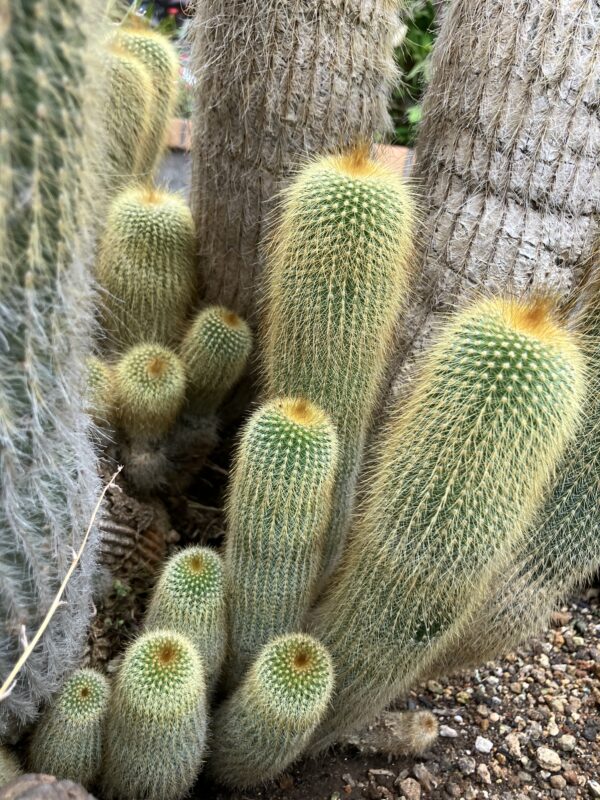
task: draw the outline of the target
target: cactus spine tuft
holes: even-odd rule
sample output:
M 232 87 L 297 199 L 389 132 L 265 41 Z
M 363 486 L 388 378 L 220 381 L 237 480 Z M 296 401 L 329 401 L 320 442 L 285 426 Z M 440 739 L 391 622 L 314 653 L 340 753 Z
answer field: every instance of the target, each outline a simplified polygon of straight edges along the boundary
M 1 745 L 0 746 L 0 788 L 18 777 L 23 773 L 19 762 L 15 754 L 7 748 Z
M 189 387 L 188 392 L 190 408 L 195 413 L 203 415 L 214 413 L 228 392 L 242 375 L 252 348 L 252 334 L 247 324 L 236 314 L 223 307 L 215 306 L 204 309 L 199 313 L 188 330 L 180 346 L 180 354 L 189 378 Z
M 96 357 L 88 357 L 87 362 L 87 399 L 88 411 L 97 425 L 104 426 L 112 420 L 114 408 L 114 380 L 111 367 L 101 359 Z
M 277 399 L 260 408 L 249 421 L 243 433 L 233 474 L 228 509 L 228 534 L 225 559 L 231 639 L 234 643 L 227 668 L 227 679 L 231 686 L 237 683 L 263 646 L 277 635 L 300 629 L 304 617 L 312 599 L 322 562 L 324 538 L 329 517 L 337 460 L 337 439 L 335 431 L 326 414 L 305 399 Z
M 227 630 L 223 567 L 221 557 L 212 548 L 195 546 L 186 548 L 172 557 L 167 563 L 154 591 L 146 616 L 145 625 L 148 629 L 158 628 L 171 629 L 187 635 L 197 648 L 204 664 L 206 681 L 209 686 L 218 678 L 225 654 Z
M 209 768 L 219 781 L 232 787 L 241 788 L 264 782 L 280 773 L 301 754 L 312 732 L 325 713 L 333 688 L 333 671 L 329 655 L 323 646 L 312 637 L 302 634 L 291 634 L 278 638 L 266 645 L 239 687 L 217 711 L 214 723 L 214 744 Z
M 284 195 L 281 223 L 272 238 L 266 274 L 268 282 L 265 341 L 265 366 L 267 389 L 271 396 L 305 396 L 328 412 L 337 427 L 340 440 L 340 466 L 334 496 L 330 527 L 325 544 L 325 573 L 329 572 L 339 556 L 349 519 L 364 440 L 384 375 L 386 359 L 398 314 L 403 307 L 408 293 L 414 230 L 414 204 L 406 184 L 392 170 L 370 158 L 365 148 L 357 148 L 344 155 L 319 158 L 303 169 Z
M 340 732 L 361 724 L 404 690 L 407 673 L 461 614 L 481 576 L 508 543 L 518 540 L 537 509 L 554 468 L 575 428 L 582 399 L 582 359 L 575 340 L 541 303 L 497 299 L 477 301 L 450 321 L 425 359 L 411 399 L 401 404 L 381 438 L 381 450 L 365 503 L 334 582 L 315 611 L 312 629 L 333 655 L 338 683 L 330 714 L 317 735 L 317 749 L 330 743 Z
M 136 640 L 126 652 L 112 694 L 107 722 L 102 775 L 103 797 L 124 800 L 151 797 L 156 800 L 176 800 L 189 791 L 200 769 L 204 753 L 207 724 L 206 691 L 202 662 L 192 643 L 181 634 L 165 630 L 145 633 Z
M 158 345 L 148 344 L 131 348 L 115 366 L 115 387 L 118 412 L 122 425 L 133 435 L 158 434 L 167 430 L 172 425 L 184 402 L 185 386 L 185 375 L 182 364 L 174 352 Z
M 105 292 L 103 326 L 113 344 L 118 348 L 147 341 L 170 345 L 178 339 L 181 325 L 194 298 L 195 286 L 194 247 L 194 230 L 190 211 L 183 199 L 176 195 L 152 188 L 134 187 L 125 190 L 116 196 L 110 207 L 106 226 L 100 245 L 96 276 Z
M 101 674 L 91 669 L 80 669 L 69 678 L 59 695 L 46 710 L 37 725 L 29 746 L 28 767 L 30 771 L 52 775 L 90 786 L 97 777 L 101 763 L 103 728 L 109 700 L 109 687 L 107 679 Z

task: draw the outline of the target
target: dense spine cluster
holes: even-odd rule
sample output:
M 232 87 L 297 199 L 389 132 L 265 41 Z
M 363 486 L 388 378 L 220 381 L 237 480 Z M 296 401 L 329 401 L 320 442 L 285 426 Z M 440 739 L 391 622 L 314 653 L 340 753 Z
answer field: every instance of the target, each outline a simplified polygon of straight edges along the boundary
M 298 630 L 313 598 L 322 562 L 324 539 L 329 518 L 337 460 L 337 437 L 327 415 L 308 401 L 300 399 L 280 399 L 268 403 L 255 413 L 243 432 L 233 473 L 228 508 L 228 535 L 225 560 L 232 646 L 226 676 L 230 684 L 236 684 L 264 645 L 277 635 Z
M 79 669 L 68 679 L 60 694 L 47 709 L 36 727 L 29 746 L 28 767 L 30 771 L 47 774 L 77 782 L 89 787 L 97 777 L 101 763 L 104 723 L 109 701 L 109 687 L 107 679 L 101 674 L 91 669 Z
M 127 800 L 150 797 L 156 800 L 176 800 L 189 791 L 201 767 L 204 755 L 207 724 L 206 689 L 202 662 L 192 643 L 183 635 L 170 631 L 159 630 L 146 633 L 138 638 L 126 652 L 113 688 L 107 721 L 102 774 L 103 798 Z
M 511 543 L 517 543 L 538 508 L 545 488 L 577 422 L 582 397 L 582 359 L 574 338 L 554 318 L 548 303 L 541 301 L 520 302 L 498 299 L 478 301 L 450 320 L 425 359 L 411 398 L 396 410 L 382 437 L 365 502 L 338 572 L 313 616 L 311 630 L 330 650 L 336 669 L 336 691 L 330 713 L 315 739 L 316 748 L 330 743 L 339 732 L 362 723 L 404 690 L 410 672 L 466 608 L 481 577 Z
M 366 434 L 381 386 L 396 320 L 405 303 L 409 287 L 415 216 L 414 204 L 407 186 L 397 174 L 383 164 L 371 159 L 363 147 L 341 156 L 328 156 L 316 160 L 303 169 L 284 194 L 281 223 L 272 238 L 266 273 L 267 289 L 265 340 L 265 369 L 267 389 L 271 396 L 302 396 L 324 408 L 337 426 L 340 440 L 340 467 L 334 495 L 332 519 L 325 545 L 325 572 L 329 572 L 339 556 L 352 508 L 355 484 Z
M 239 788 L 262 783 L 279 774 L 302 753 L 312 732 L 325 714 L 333 686 L 333 671 L 330 657 L 324 647 L 312 637 L 302 634 L 291 634 L 278 638 L 266 645 L 250 669 L 243 682 L 216 712 L 213 728 L 213 745 L 209 767 L 215 777 L 226 785 Z

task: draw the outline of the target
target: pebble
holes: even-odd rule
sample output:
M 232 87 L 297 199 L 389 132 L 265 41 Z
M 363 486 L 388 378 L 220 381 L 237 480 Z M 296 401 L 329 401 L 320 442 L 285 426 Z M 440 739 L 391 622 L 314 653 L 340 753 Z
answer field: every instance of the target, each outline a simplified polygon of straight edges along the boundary
M 480 779 L 483 783 L 488 785 L 492 782 L 490 773 L 488 768 L 486 764 L 479 764 L 477 768 L 477 774 Z
M 590 795 L 595 798 L 600 798 L 600 784 L 595 780 L 591 780 L 587 783 Z
M 474 773 L 477 765 L 475 759 L 469 756 L 464 756 L 458 759 L 458 766 L 461 772 L 466 775 L 470 775 Z
M 516 758 L 521 758 L 521 750 L 519 738 L 516 733 L 511 733 L 506 736 L 505 740 L 507 748 L 509 753 Z
M 421 796 L 421 787 L 418 781 L 412 778 L 408 777 L 399 784 L 399 787 L 404 797 L 408 800 L 420 800 Z
M 564 789 L 566 785 L 566 781 L 562 775 L 552 775 L 549 780 L 551 786 L 556 789 Z
M 476 751 L 486 754 L 491 752 L 494 746 L 491 740 L 481 736 L 477 736 L 475 744 Z
M 557 741 L 558 746 L 565 752 L 571 752 L 575 749 L 576 745 L 576 740 L 574 736 L 569 734 L 563 734 Z
M 449 726 L 445 725 L 441 725 L 439 729 L 439 736 L 446 738 L 458 738 L 458 732 L 453 728 Z
M 562 765 L 560 757 L 557 752 L 547 747 L 542 746 L 537 748 L 536 757 L 537 762 L 540 767 L 551 772 L 556 772 L 560 770 Z
M 437 781 L 425 765 L 421 763 L 416 763 L 413 768 L 413 776 L 417 779 L 424 790 L 429 793 L 437 787 Z

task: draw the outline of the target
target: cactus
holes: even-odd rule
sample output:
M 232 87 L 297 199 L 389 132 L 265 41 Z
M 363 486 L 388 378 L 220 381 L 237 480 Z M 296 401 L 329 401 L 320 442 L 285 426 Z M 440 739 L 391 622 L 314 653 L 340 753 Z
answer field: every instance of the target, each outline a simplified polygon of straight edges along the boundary
M 206 689 L 202 662 L 192 643 L 184 636 L 175 632 L 158 630 L 143 634 L 127 649 L 113 689 L 107 719 L 102 781 L 103 797 L 123 800 L 150 797 L 154 800 L 176 800 L 187 793 L 200 769 L 204 753 L 207 723 Z
M 263 646 L 277 635 L 300 629 L 302 621 L 313 597 L 322 562 L 324 538 L 328 521 L 337 460 L 337 437 L 328 417 L 319 408 L 302 399 L 279 399 L 266 404 L 252 416 L 243 434 L 232 479 L 228 510 L 228 534 L 225 559 L 232 648 L 227 667 L 227 679 L 232 686 L 237 683 Z
M 114 409 L 114 381 L 112 369 L 106 362 L 99 358 L 91 356 L 87 360 L 87 410 L 97 425 L 104 426 L 111 421 Z
M 384 376 L 387 353 L 391 344 L 394 325 L 407 297 L 413 244 L 415 208 L 410 193 L 400 177 L 384 165 L 370 159 L 364 147 L 345 155 L 319 158 L 302 171 L 284 195 L 282 221 L 271 242 L 267 276 L 265 363 L 267 390 L 272 395 L 303 396 L 325 409 L 337 427 L 340 440 L 340 467 L 334 495 L 332 518 L 325 545 L 324 573 L 330 572 L 340 553 L 351 511 L 355 484 L 365 437 Z
M 152 80 L 144 64 L 136 57 L 114 43 L 108 47 L 105 58 L 107 74 L 107 91 L 104 120 L 109 166 L 108 184 L 112 191 L 125 187 L 146 168 L 148 158 L 147 151 L 154 134 L 152 127 L 153 117 L 152 109 L 155 92 Z
M 79 669 L 68 679 L 59 695 L 46 710 L 36 727 L 29 746 L 28 765 L 29 771 L 48 774 L 90 786 L 97 777 L 101 763 L 103 727 L 109 700 L 109 687 L 107 679 L 101 674 L 91 669 Z
M 176 354 L 168 349 L 154 344 L 144 344 L 128 350 L 115 367 L 115 397 L 119 418 L 124 428 L 133 435 L 158 434 L 167 430 L 173 423 L 183 404 L 185 392 L 185 375 L 182 364 Z
M 5 747 L 0 744 L 0 788 L 18 777 L 22 774 L 22 770 L 16 755 Z
M 368 494 L 337 575 L 314 613 L 311 629 L 330 651 L 336 667 L 337 688 L 330 713 L 315 738 L 315 750 L 331 742 L 341 731 L 360 725 L 406 689 L 407 675 L 464 610 L 480 577 L 508 543 L 518 541 L 539 505 L 553 469 L 576 425 L 582 396 L 582 359 L 575 339 L 553 317 L 549 303 L 539 299 L 525 302 L 497 299 L 478 301 L 450 321 L 424 361 L 410 401 L 399 404 L 382 436 L 380 457 L 374 467 Z
M 130 20 L 140 26 L 120 29 L 115 35 L 115 44 L 140 60 L 148 70 L 154 89 L 153 103 L 151 111 L 151 136 L 146 139 L 144 148 L 141 153 L 140 168 L 151 177 L 165 148 L 169 125 L 172 118 L 177 97 L 177 83 L 179 72 L 179 62 L 177 51 L 165 35 L 146 27 L 141 27 L 141 20 Z
M 209 767 L 213 775 L 224 784 L 237 789 L 261 783 L 279 774 L 301 754 L 312 732 L 326 711 L 333 685 L 333 672 L 330 658 L 324 647 L 312 637 L 302 634 L 291 634 L 278 638 L 266 645 L 239 687 L 217 711 L 214 722 L 213 745 Z
M 168 561 L 153 593 L 144 623 L 147 629 L 159 628 L 172 629 L 188 636 L 200 653 L 205 669 L 205 677 L 208 687 L 218 678 L 225 653 L 227 629 L 223 568 L 221 557 L 211 548 L 194 546 L 187 548 L 176 554 Z
M 2 0 L 0 30 L 0 406 L 0 675 L 7 677 L 21 654 L 23 638 L 35 634 L 71 563 L 73 548 L 79 548 L 97 499 L 99 486 L 95 456 L 89 434 L 89 417 L 84 413 L 85 359 L 91 347 L 91 279 L 88 267 L 95 210 L 102 205 L 102 193 L 96 192 L 95 163 L 101 151 L 97 125 L 99 108 L 97 38 L 104 29 L 101 0 Z M 65 606 L 59 609 L 9 695 L 0 704 L 0 741 L 17 736 L 19 725 L 33 720 L 42 701 L 49 699 L 81 658 L 91 608 L 91 576 L 96 540 L 94 534 L 64 596 Z
M 97 271 L 97 277 L 106 294 L 104 301 L 103 326 L 114 347 L 118 349 L 146 341 L 169 345 L 178 339 L 182 322 L 194 297 L 195 285 L 194 258 L 194 231 L 190 210 L 179 196 L 152 188 L 132 187 L 117 195 L 110 206 L 105 230 L 100 243 Z
M 223 307 L 210 306 L 199 313 L 188 330 L 180 346 L 180 354 L 189 378 L 189 403 L 192 411 L 201 415 L 214 413 L 230 389 L 242 375 L 252 348 L 252 335 L 248 326 L 239 316 Z

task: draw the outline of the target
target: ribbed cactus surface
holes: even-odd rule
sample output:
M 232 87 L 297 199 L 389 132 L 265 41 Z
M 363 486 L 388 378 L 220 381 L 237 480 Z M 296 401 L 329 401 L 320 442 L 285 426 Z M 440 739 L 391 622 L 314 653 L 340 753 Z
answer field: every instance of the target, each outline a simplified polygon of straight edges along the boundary
M 119 349 L 144 342 L 154 342 L 166 345 L 174 343 L 179 337 L 184 319 L 195 294 L 194 247 L 194 229 L 190 211 L 183 199 L 177 195 L 152 188 L 135 186 L 124 190 L 115 197 L 110 207 L 106 224 L 100 244 L 97 266 L 97 277 L 102 288 L 103 326 L 114 348 Z
M 324 408 L 337 426 L 340 439 L 340 469 L 334 497 L 332 519 L 326 542 L 325 571 L 330 571 L 341 549 L 353 503 L 355 482 L 365 437 L 384 374 L 386 359 L 398 314 L 403 307 L 409 290 L 414 231 L 414 204 L 407 186 L 397 174 L 359 148 L 345 155 L 320 158 L 304 168 L 284 194 L 281 223 L 273 236 L 266 272 L 268 290 L 265 309 L 265 369 L 267 388 L 271 396 L 302 396 Z
M 141 798 L 152 798 L 156 800 L 176 800 L 187 793 L 200 769 L 203 759 L 207 725 L 206 692 L 203 665 L 192 643 L 184 636 L 171 631 L 147 632 L 138 638 L 126 652 L 114 685 L 107 719 L 102 776 L 103 797 L 121 800 L 137 800 Z
M 82 540 L 97 498 L 98 484 L 94 454 L 88 435 L 88 417 L 84 414 L 85 357 L 91 346 L 91 280 L 88 267 L 94 204 L 102 206 L 102 198 L 95 191 L 99 151 L 96 125 L 99 99 L 95 43 L 103 30 L 101 0 L 2 0 L 0 17 L 0 614 L 0 676 L 7 676 L 22 652 L 22 633 L 30 639 L 38 628 Z M 95 546 L 93 537 L 64 597 L 66 605 L 60 608 L 22 672 L 10 696 L 0 703 L 0 741 L 16 733 L 18 723 L 32 720 L 41 701 L 51 697 L 80 658 L 91 608 L 91 569 Z
M 227 679 L 231 686 L 236 684 L 264 645 L 278 635 L 299 630 L 312 599 L 322 563 L 324 539 L 329 518 L 337 461 L 337 436 L 327 414 L 304 399 L 279 399 L 267 403 L 252 416 L 243 433 L 233 473 L 228 509 L 228 534 L 225 560 L 230 623 L 231 648 L 227 668 Z
M 381 438 L 380 454 L 372 472 L 365 503 L 338 572 L 313 617 L 311 630 L 330 649 L 336 670 L 337 687 L 331 709 L 315 740 L 317 748 L 330 743 L 340 731 L 361 724 L 406 688 L 402 680 L 469 603 L 483 573 L 510 541 L 518 541 L 539 505 L 552 472 L 576 424 L 582 398 L 582 359 L 574 338 L 553 318 L 549 305 L 543 301 L 520 302 L 498 299 L 478 301 L 451 319 L 424 360 L 410 400 L 400 403 Z
M 226 602 L 223 565 L 220 555 L 212 548 L 195 546 L 183 549 L 168 561 L 153 593 L 145 620 L 145 625 L 147 629 L 159 628 L 175 630 L 187 636 L 197 648 L 204 665 L 206 682 L 209 687 L 219 676 L 227 642 Z
M 223 307 L 211 306 L 201 311 L 191 324 L 180 346 L 180 354 L 189 379 L 188 396 L 190 409 L 195 413 L 203 415 L 214 413 L 226 395 L 243 373 L 252 348 L 252 334 L 247 324 L 236 314 Z
M 101 674 L 91 669 L 82 669 L 76 671 L 67 681 L 59 695 L 46 710 L 37 724 L 29 746 L 28 767 L 31 772 L 54 775 L 59 778 L 71 780 L 89 787 L 97 777 L 101 765 L 103 729 L 109 700 L 109 687 L 107 679 Z
M 279 774 L 301 754 L 313 730 L 325 713 L 333 686 L 333 671 L 330 658 L 324 647 L 312 637 L 301 634 L 291 634 L 276 639 L 265 646 L 240 686 L 217 711 L 213 727 L 213 744 L 209 769 L 219 781 L 229 786 L 240 788 L 262 783 Z

